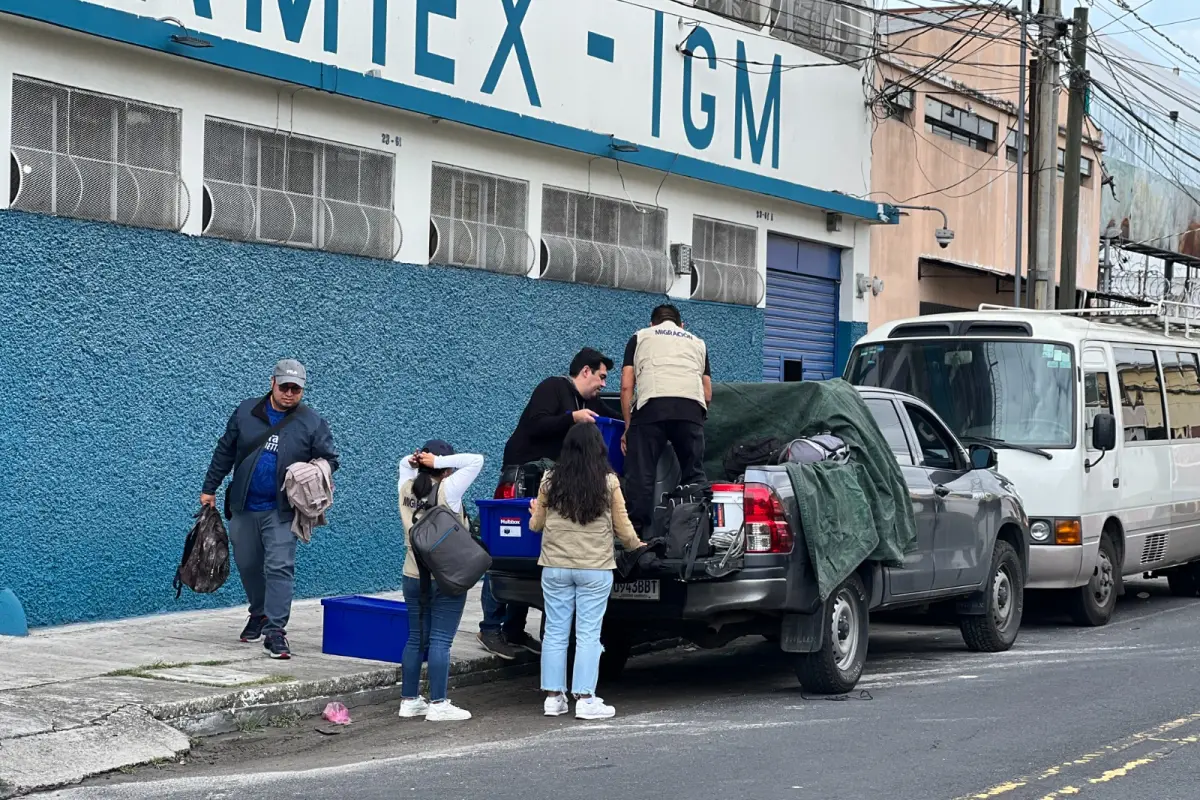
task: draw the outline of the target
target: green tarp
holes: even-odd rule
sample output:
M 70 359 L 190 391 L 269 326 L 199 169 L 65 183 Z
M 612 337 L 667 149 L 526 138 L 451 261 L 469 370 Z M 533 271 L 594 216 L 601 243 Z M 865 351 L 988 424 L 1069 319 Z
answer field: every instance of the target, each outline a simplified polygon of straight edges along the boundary
M 828 432 L 842 439 L 851 450 L 851 463 L 791 464 L 786 468 L 796 496 L 804 538 L 817 575 L 821 598 L 825 598 L 866 559 L 899 566 L 915 540 L 915 521 L 907 486 L 897 461 L 873 417 L 856 390 L 843 380 L 817 382 L 713 384 L 713 399 L 706 427 L 706 470 L 710 480 L 723 477 L 722 459 L 732 446 L 745 440 L 771 436 L 785 443 L 793 439 Z

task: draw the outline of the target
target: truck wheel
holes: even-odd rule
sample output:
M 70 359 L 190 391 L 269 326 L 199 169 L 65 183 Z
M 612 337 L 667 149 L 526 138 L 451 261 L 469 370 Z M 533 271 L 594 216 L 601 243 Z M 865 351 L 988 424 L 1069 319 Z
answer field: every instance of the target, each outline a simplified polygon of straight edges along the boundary
M 817 652 L 798 655 L 794 670 L 803 688 L 816 693 L 837 694 L 852 690 L 860 678 L 865 664 L 868 641 L 868 611 L 866 591 L 861 579 L 856 575 L 850 575 L 827 599 L 821 608 L 825 627 L 823 632 L 821 648 Z
M 1167 574 L 1170 593 L 1174 596 L 1192 598 L 1200 596 L 1200 564 L 1188 564 L 1173 569 Z
M 628 661 L 631 656 L 634 638 L 633 632 L 627 628 L 606 621 L 601 633 L 601 642 L 604 649 L 601 655 L 599 665 L 599 676 L 602 681 L 614 681 L 620 678 Z
M 994 545 L 989 578 L 984 590 L 985 596 L 985 613 L 981 615 L 964 615 L 959 618 L 960 629 L 968 649 L 975 652 L 1001 652 L 1010 649 L 1018 636 L 1023 610 L 1024 576 L 1020 561 L 1014 548 L 1007 541 L 997 540 Z
M 1095 627 L 1106 625 L 1110 620 L 1114 611 L 1117 597 L 1116 586 L 1116 574 L 1120 569 L 1115 548 L 1107 531 L 1101 537 L 1097 564 L 1092 576 L 1087 584 L 1069 593 L 1068 612 L 1076 625 Z

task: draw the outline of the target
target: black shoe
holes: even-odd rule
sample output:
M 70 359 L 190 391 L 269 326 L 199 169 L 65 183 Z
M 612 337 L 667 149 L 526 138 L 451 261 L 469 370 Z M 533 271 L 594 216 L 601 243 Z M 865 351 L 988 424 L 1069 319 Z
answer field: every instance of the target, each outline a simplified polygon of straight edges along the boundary
M 541 655 L 541 642 L 524 631 L 513 634 L 505 634 L 505 638 L 508 643 L 514 647 L 524 649 L 536 655 Z
M 477 637 L 482 646 L 490 653 L 508 661 L 514 661 L 518 654 L 518 649 L 505 640 L 502 634 L 490 632 L 480 632 Z
M 263 616 L 250 616 L 248 621 L 240 636 L 240 642 L 250 642 L 257 641 L 262 635 L 263 629 L 267 622 L 267 617 Z
M 285 634 L 280 631 L 272 631 L 267 633 L 264 646 L 271 658 L 275 659 L 286 660 L 291 658 L 291 654 L 289 644 Z

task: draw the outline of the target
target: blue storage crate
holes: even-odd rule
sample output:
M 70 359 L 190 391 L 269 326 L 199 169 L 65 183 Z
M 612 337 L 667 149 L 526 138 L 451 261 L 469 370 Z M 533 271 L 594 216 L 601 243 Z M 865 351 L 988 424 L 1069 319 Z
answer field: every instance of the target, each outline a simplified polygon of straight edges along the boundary
M 493 558 L 536 558 L 540 556 L 541 546 L 541 534 L 530 530 L 530 498 L 477 500 L 476 504 L 479 512 L 481 538 L 484 545 Z
M 406 602 L 361 596 L 345 596 L 321 599 L 324 615 L 322 652 L 327 654 L 394 663 L 400 663 L 409 632 Z
M 625 431 L 625 421 L 602 417 L 596 418 L 596 423 L 603 437 L 608 450 L 610 464 L 618 475 L 623 475 L 625 457 L 621 447 L 621 439 Z

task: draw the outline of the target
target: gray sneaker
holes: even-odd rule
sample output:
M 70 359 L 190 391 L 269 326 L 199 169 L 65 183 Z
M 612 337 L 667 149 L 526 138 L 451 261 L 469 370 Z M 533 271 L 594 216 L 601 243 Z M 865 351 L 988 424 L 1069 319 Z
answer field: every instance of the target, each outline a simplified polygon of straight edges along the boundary
M 519 653 L 519 649 L 510 644 L 500 633 L 486 632 L 480 632 L 477 637 L 481 645 L 490 653 L 507 661 L 514 661 Z

